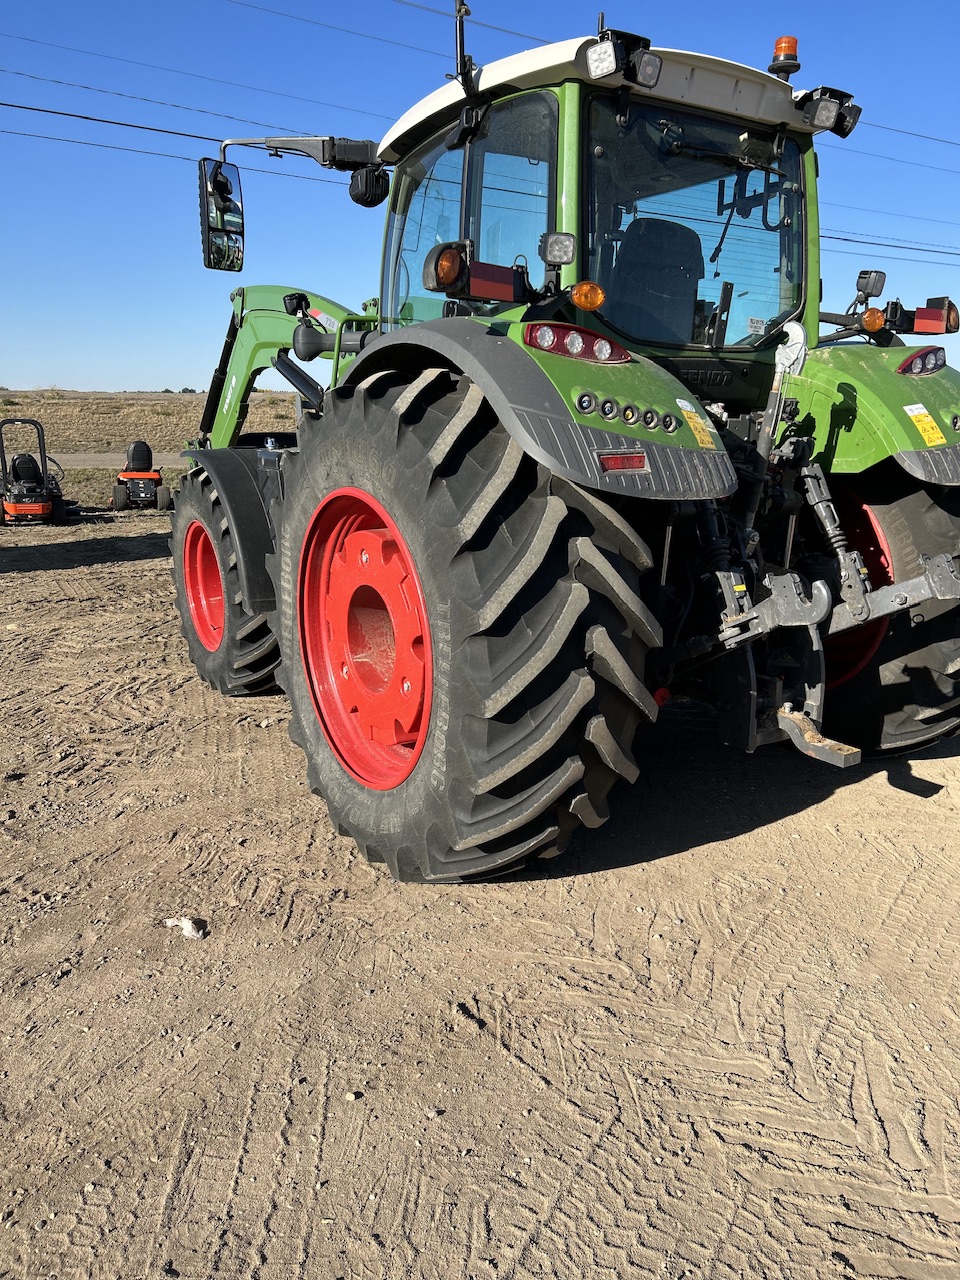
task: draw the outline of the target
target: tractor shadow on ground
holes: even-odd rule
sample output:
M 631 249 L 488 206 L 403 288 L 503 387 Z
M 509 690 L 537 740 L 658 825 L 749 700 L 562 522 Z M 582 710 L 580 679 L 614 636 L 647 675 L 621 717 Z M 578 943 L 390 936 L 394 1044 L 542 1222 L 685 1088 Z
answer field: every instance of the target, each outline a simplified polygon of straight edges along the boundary
M 45 526 L 50 538 L 25 544 L 15 542 L 16 528 L 0 529 L 0 577 L 17 573 L 32 573 L 44 571 L 66 571 L 75 568 L 113 562 L 127 563 L 168 558 L 169 525 L 134 535 L 119 535 L 77 539 L 70 538 L 71 525 L 102 525 L 105 530 L 114 525 L 114 516 L 109 512 L 83 512 L 64 526 Z
M 924 759 L 960 759 L 960 735 L 904 755 L 865 759 L 861 765 L 845 770 L 812 760 L 788 745 L 765 747 L 750 757 L 720 743 L 712 723 L 671 723 L 666 716 L 658 726 L 641 729 L 633 748 L 641 773 L 635 786 L 616 789 L 611 798 L 611 819 L 597 831 L 579 830 L 564 855 L 516 873 L 525 880 L 559 878 L 644 864 L 757 831 L 793 817 L 799 850 L 811 819 L 810 812 L 821 801 L 872 776 L 885 774 L 891 787 L 925 799 L 933 799 L 944 787 L 914 775 L 913 764 Z M 851 797 L 851 809 L 862 802 Z

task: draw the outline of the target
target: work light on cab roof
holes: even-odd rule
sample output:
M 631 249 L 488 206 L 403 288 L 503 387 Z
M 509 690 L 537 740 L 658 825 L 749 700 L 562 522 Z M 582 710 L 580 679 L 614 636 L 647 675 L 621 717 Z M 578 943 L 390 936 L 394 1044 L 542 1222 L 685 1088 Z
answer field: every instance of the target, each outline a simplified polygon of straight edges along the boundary
M 662 58 L 658 54 L 651 52 L 649 39 L 604 27 L 604 16 L 601 12 L 598 40 L 586 53 L 587 70 L 592 79 L 599 80 L 618 73 L 628 82 L 646 89 L 652 89 L 657 85 L 662 69 Z

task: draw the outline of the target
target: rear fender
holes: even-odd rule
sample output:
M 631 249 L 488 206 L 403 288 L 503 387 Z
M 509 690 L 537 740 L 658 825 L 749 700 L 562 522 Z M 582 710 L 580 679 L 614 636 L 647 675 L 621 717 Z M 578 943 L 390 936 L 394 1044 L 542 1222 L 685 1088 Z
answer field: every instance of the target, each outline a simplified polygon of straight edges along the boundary
M 929 484 L 960 485 L 960 433 L 953 423 L 960 423 L 960 373 L 946 366 L 933 374 L 915 375 L 897 373 L 898 367 L 922 348 L 900 346 L 881 349 L 862 343 L 824 347 L 810 352 L 801 376 L 790 378 L 789 393 L 799 401 L 798 433 L 816 438 L 816 459 L 832 473 L 859 473 L 890 457 L 914 477 Z
M 633 434 L 620 422 L 610 430 L 576 421 L 559 390 L 529 352 L 504 333 L 468 318 L 447 318 L 392 331 L 371 344 L 354 360 L 342 385 L 355 385 L 382 369 L 421 369 L 436 365 L 459 370 L 480 388 L 506 429 L 523 450 L 554 473 L 589 488 L 643 498 L 676 500 L 725 497 L 736 489 L 736 474 L 703 409 L 691 401 L 690 393 L 668 373 L 639 357 L 629 367 L 637 377 L 668 386 L 673 405 L 683 402 L 687 410 L 674 409 L 680 425 L 676 444 L 656 443 L 642 426 Z M 644 454 L 644 470 L 603 472 L 597 453 L 610 450 Z M 570 367 L 574 362 L 554 355 Z
M 244 610 L 252 614 L 274 610 L 275 592 L 264 559 L 274 551 L 274 539 L 268 515 L 270 474 L 259 467 L 256 449 L 243 448 L 193 450 L 184 455 L 206 471 L 214 485 L 238 553 L 238 570 Z

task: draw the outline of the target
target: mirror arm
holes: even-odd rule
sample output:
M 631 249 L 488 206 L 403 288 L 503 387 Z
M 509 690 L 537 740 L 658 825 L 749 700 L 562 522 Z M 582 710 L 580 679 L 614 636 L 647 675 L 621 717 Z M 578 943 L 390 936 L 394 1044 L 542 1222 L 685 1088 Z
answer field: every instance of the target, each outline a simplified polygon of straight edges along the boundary
M 286 154 L 299 154 L 312 159 L 323 167 L 350 172 L 380 163 L 376 144 L 369 140 L 356 140 L 325 135 L 312 137 L 239 138 L 223 140 L 220 147 L 220 157 L 223 162 L 228 146 L 246 146 L 264 150 L 275 156 Z

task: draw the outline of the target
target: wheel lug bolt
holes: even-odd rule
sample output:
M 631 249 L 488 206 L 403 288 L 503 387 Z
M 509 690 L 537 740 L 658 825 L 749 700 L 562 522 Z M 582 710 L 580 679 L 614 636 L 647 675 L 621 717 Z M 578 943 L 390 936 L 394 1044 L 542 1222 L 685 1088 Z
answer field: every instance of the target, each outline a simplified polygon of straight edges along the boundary
M 342 669 L 342 675 L 345 680 L 348 677 L 349 669 L 347 664 L 343 664 Z
M 402 690 L 404 694 L 409 694 L 411 691 L 411 683 L 408 679 L 404 679 L 402 683 Z
M 369 563 L 369 556 L 366 550 L 362 550 L 360 557 L 361 563 L 365 565 Z

